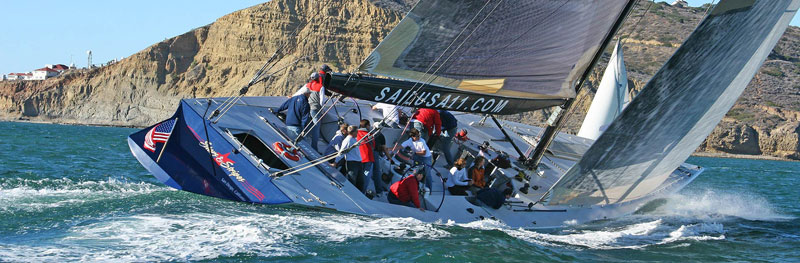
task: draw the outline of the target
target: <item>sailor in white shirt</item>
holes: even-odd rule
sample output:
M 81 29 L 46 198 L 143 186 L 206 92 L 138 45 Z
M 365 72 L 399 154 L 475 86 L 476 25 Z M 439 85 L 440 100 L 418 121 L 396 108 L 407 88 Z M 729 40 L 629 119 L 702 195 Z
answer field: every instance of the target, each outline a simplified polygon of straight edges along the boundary
M 471 183 L 471 180 L 468 178 L 466 166 L 466 162 L 462 157 L 454 162 L 454 166 L 450 169 L 450 173 L 446 185 L 450 193 L 453 195 L 467 195 L 466 191 Z
M 338 164 L 342 157 L 346 160 L 343 173 L 347 176 L 348 180 L 356 186 L 360 191 L 364 192 L 366 190 L 360 151 L 358 147 L 354 147 L 345 153 L 344 151 L 349 147 L 356 144 L 358 142 L 357 137 L 357 126 L 350 126 L 347 128 L 348 136 L 344 138 L 340 147 L 339 150 L 340 155 L 335 159 Z
M 406 116 L 410 116 L 409 111 L 407 107 L 389 104 L 383 103 L 378 103 L 371 108 L 374 110 L 381 110 L 387 125 L 396 128 L 400 128 L 400 122 L 399 117 L 401 113 Z
M 424 165 L 425 179 L 425 185 L 428 189 L 432 189 L 432 181 L 431 177 L 430 170 L 432 163 L 432 155 L 424 139 L 420 138 L 420 133 L 416 128 L 411 128 L 407 134 L 411 137 L 400 145 L 404 148 L 408 147 L 412 149 L 413 153 L 413 159 L 418 162 Z

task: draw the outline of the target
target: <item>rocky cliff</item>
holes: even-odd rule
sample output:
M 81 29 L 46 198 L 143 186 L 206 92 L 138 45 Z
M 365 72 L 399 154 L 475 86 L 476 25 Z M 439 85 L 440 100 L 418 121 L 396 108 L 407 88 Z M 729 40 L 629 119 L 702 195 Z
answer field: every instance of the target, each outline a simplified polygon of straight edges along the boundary
M 115 64 L 89 70 L 77 70 L 43 81 L 0 81 L 0 119 L 25 119 L 70 123 L 136 126 L 146 126 L 170 116 L 181 98 L 232 95 L 253 76 L 256 70 L 280 48 L 284 47 L 275 66 L 269 71 L 273 77 L 267 82 L 251 89 L 248 95 L 287 95 L 298 86 L 318 64 L 327 63 L 337 71 L 352 71 L 394 26 L 416 0 L 356 0 L 319 2 L 311 0 L 275 0 L 229 14 L 208 25 L 153 45 Z M 800 159 L 800 61 L 800 28 L 790 27 L 758 74 L 734 107 L 698 151 L 739 154 L 776 156 L 784 158 Z M 641 88 L 691 32 L 704 15 L 707 8 L 683 8 L 645 2 L 635 9 L 619 34 L 627 38 L 624 48 L 631 86 Z M 565 131 L 575 133 L 593 96 L 593 88 L 606 65 L 601 61 L 591 78 L 587 89 L 579 95 L 579 104 Z M 508 119 L 535 124 L 543 122 L 548 110 L 504 117 Z
M 181 98 L 232 95 L 248 82 L 253 75 L 280 47 L 284 47 L 274 67 L 269 71 L 273 76 L 269 82 L 250 89 L 249 95 L 285 95 L 300 85 L 312 70 L 325 61 L 338 71 L 352 70 L 393 27 L 403 16 L 396 10 L 379 7 L 367 0 L 329 1 L 323 5 L 311 0 L 275 0 L 226 15 L 211 24 L 155 44 L 112 65 L 88 70 L 78 70 L 43 81 L 0 81 L 0 117 L 7 119 L 26 119 L 73 123 L 136 126 L 150 125 L 171 115 Z M 380 5 L 396 8 L 403 7 L 403 2 L 383 1 Z

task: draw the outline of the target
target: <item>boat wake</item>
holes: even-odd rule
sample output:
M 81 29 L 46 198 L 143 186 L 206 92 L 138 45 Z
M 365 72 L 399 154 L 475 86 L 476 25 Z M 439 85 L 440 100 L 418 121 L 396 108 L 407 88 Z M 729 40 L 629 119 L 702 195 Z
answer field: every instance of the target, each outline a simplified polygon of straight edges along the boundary
M 31 212 L 49 208 L 64 207 L 112 198 L 117 199 L 148 194 L 159 191 L 174 191 L 170 188 L 143 182 L 132 183 L 110 178 L 103 181 L 82 181 L 65 178 L 28 179 L 20 178 L 4 178 L 0 183 L 0 211 L 27 211 Z
M 345 243 L 358 239 L 411 239 L 434 240 L 449 236 L 449 232 L 435 225 L 408 218 L 370 218 L 361 216 L 324 213 L 320 212 L 277 209 L 269 210 L 280 214 L 265 214 L 261 211 L 242 212 L 236 209 L 223 208 L 215 213 L 163 214 L 144 214 L 106 219 L 71 227 L 65 236 L 57 240 L 58 246 L 0 245 L 0 257 L 14 261 L 66 261 L 81 260 L 117 262 L 144 261 L 198 260 L 237 256 L 280 257 L 316 256 L 318 247 L 332 243 Z
M 547 232 L 512 229 L 494 221 L 480 221 L 462 226 L 488 230 L 499 230 L 509 235 L 534 244 L 548 246 L 571 246 L 592 249 L 636 249 L 658 245 L 669 245 L 690 246 L 692 241 L 721 240 L 725 239 L 725 231 L 724 224 L 741 219 L 753 221 L 788 221 L 796 218 L 779 213 L 765 198 L 751 193 L 736 193 L 711 189 L 700 191 L 675 194 L 663 200 L 656 201 L 646 206 L 634 215 L 618 219 L 593 222 L 583 226 L 579 226 Z
M 641 214 L 648 215 L 687 218 L 708 221 L 721 221 L 737 218 L 754 221 L 787 221 L 795 219 L 795 217 L 782 214 L 771 204 L 763 197 L 756 194 L 745 192 L 736 192 L 724 190 L 712 189 L 704 189 L 697 191 L 686 191 L 675 194 L 667 198 L 663 205 L 659 206 L 653 210 Z
M 444 223 L 432 224 L 409 218 L 375 218 L 303 209 L 248 205 L 201 197 L 146 183 L 131 183 L 111 179 L 104 181 L 78 181 L 66 179 L 0 181 L 0 212 L 11 215 L 21 212 L 35 212 L 45 218 L 51 207 L 60 207 L 59 212 L 74 210 L 70 204 L 91 202 L 93 206 L 115 200 L 130 200 L 127 206 L 117 205 L 113 208 L 98 208 L 100 213 L 80 214 L 57 235 L 44 235 L 46 239 L 33 242 L 0 242 L 0 257 L 12 261 L 170 261 L 203 260 L 230 257 L 298 257 L 319 256 L 320 247 L 325 247 L 386 240 L 415 240 L 434 243 L 450 239 L 462 240 L 477 233 L 486 238 L 513 239 L 544 247 L 560 247 L 573 250 L 591 249 L 595 250 L 638 249 L 655 246 L 679 247 L 690 246 L 695 242 L 726 239 L 726 229 L 723 225 L 739 218 L 747 220 L 789 220 L 793 218 L 779 213 L 764 199 L 753 194 L 731 193 L 714 190 L 677 194 L 653 205 L 649 205 L 635 214 L 621 219 L 600 221 L 561 229 L 537 230 L 514 229 L 491 219 L 465 224 Z M 153 206 L 152 198 L 169 200 L 153 209 L 140 208 Z M 34 229 L 17 230 L 16 234 L 34 231 L 48 231 L 48 225 Z M 498 231 L 505 234 L 499 236 L 490 234 Z

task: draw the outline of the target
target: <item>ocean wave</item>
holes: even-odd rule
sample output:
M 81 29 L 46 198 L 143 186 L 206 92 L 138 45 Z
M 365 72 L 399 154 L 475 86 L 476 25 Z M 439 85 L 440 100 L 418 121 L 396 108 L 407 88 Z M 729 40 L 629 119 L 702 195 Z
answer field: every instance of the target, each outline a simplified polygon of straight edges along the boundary
M 45 208 L 59 207 L 112 197 L 121 198 L 152 193 L 159 191 L 171 191 L 171 188 L 142 182 L 131 183 L 111 178 L 104 181 L 79 181 L 65 178 L 27 179 L 16 178 L 12 179 L 6 178 L 0 185 L 0 210 L 16 209 L 33 210 L 39 210 Z
M 408 218 L 371 218 L 351 215 L 310 213 L 293 211 L 285 215 L 265 214 L 254 212 L 242 213 L 238 211 L 219 211 L 224 214 L 197 213 L 178 215 L 144 214 L 125 217 L 113 218 L 72 227 L 67 232 L 67 236 L 57 242 L 60 247 L 23 245 L 0 247 L 0 257 L 15 261 L 42 261 L 46 260 L 67 261 L 90 259 L 94 261 L 107 262 L 204 260 L 237 255 L 249 255 L 265 257 L 298 256 L 315 256 L 313 243 L 346 242 L 360 238 L 419 239 L 431 240 L 449 236 L 448 232 L 435 225 Z
M 621 226 L 607 227 L 598 230 L 588 229 L 564 229 L 556 233 L 545 233 L 522 229 L 512 229 L 499 222 L 491 220 L 484 220 L 461 225 L 461 226 L 486 230 L 499 230 L 511 236 L 530 243 L 545 246 L 570 246 L 601 250 L 620 249 L 640 249 L 650 246 L 672 244 L 677 242 L 686 241 L 720 240 L 725 238 L 722 224 L 714 223 L 705 223 L 681 225 L 676 226 L 668 224 L 659 219 L 651 221 L 635 223 Z
M 755 194 L 744 192 L 737 192 L 713 189 L 705 189 L 701 191 L 692 191 L 673 194 L 667 198 L 665 203 L 652 211 L 645 214 L 650 216 L 673 217 L 678 217 L 692 220 L 713 221 L 720 221 L 732 217 L 755 221 L 786 221 L 795 219 L 795 217 L 779 213 L 773 205 L 763 197 Z

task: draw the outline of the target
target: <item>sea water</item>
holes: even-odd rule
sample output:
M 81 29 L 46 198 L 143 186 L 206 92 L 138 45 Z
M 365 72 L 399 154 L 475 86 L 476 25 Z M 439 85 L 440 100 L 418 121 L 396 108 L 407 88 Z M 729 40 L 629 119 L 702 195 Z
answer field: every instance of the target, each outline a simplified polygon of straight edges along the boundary
M 706 167 L 706 171 L 685 189 L 665 199 L 653 202 L 629 216 L 558 229 L 538 230 L 515 229 L 493 221 L 482 221 L 465 224 L 442 222 L 434 224 L 407 218 L 376 218 L 303 209 L 237 203 L 174 190 L 158 182 L 130 154 L 125 137 L 137 129 L 0 122 L 0 180 L 0 262 L 54 262 L 77 261 L 108 262 L 174 261 L 225 261 L 248 262 L 277 261 L 363 261 L 480 262 L 669 261 L 673 262 L 728 261 L 800 262 L 800 163 L 794 162 L 690 157 L 688 162 Z

